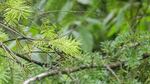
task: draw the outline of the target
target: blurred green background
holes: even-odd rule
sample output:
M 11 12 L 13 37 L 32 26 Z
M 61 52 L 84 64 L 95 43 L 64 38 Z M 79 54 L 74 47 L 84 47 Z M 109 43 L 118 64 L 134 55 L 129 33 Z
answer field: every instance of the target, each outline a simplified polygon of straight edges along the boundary
M 28 23 L 28 24 L 30 28 L 31 26 L 30 31 L 32 31 L 34 36 L 35 35 L 40 31 L 38 27 L 38 26 L 42 24 L 42 21 L 46 22 L 46 21 L 60 28 L 64 33 L 64 35 L 70 35 L 80 40 L 82 43 L 81 47 L 82 47 L 84 51 L 89 51 L 87 52 L 95 51 L 99 50 L 99 46 L 100 42 L 107 40 L 113 39 L 119 34 L 124 33 L 122 32 L 137 31 L 149 31 L 150 23 L 149 25 L 150 17 L 149 18 L 150 11 L 149 4 L 149 0 L 28 0 L 27 4 L 31 5 L 33 7 L 34 13 L 34 17 L 31 17 L 31 21 L 36 24 L 31 24 L 31 22 Z

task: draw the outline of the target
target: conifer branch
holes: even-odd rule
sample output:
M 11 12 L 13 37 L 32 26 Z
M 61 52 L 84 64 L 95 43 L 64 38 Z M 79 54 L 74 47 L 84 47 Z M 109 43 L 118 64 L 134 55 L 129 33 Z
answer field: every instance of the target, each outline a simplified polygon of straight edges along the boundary
M 35 40 L 32 38 L 24 37 L 20 37 L 21 38 L 8 39 L 10 40 L 3 41 L 3 43 L 7 43 L 13 41 L 18 40 L 22 41 L 20 40 Z
M 48 64 L 47 63 L 43 63 L 32 59 L 30 59 L 18 53 L 16 53 L 14 52 L 16 56 L 17 56 L 29 62 L 33 63 L 42 67 L 48 67 Z
M 62 70 L 57 70 L 47 71 L 33 77 L 26 80 L 25 80 L 23 84 L 29 84 L 34 81 L 40 80 L 45 78 L 45 77 L 57 75 L 60 73 L 63 74 L 67 74 L 80 71 L 88 69 L 92 69 L 101 67 L 106 68 L 106 66 L 102 66 L 101 66 L 97 64 L 88 64 L 84 65 L 80 65 L 79 67 L 77 67 L 66 68 Z M 120 62 L 115 62 L 117 63 L 112 63 L 108 65 L 107 66 L 109 66 L 111 68 L 115 68 L 120 66 L 123 64 Z
M 60 73 L 63 74 L 67 74 L 76 72 L 88 69 L 101 68 L 105 68 L 111 70 L 111 73 L 115 74 L 114 73 L 113 71 L 112 73 L 112 69 L 114 69 L 118 67 L 124 66 L 124 64 L 128 61 L 118 62 L 120 61 L 109 64 L 107 64 L 101 65 L 103 66 L 94 63 L 90 64 L 81 65 L 77 67 L 66 68 L 61 70 L 57 70 L 59 69 L 55 70 L 47 71 L 35 76 L 30 78 L 26 80 L 25 80 L 23 84 L 29 84 L 34 81 L 41 80 L 47 77 L 57 75 Z M 148 58 L 149 56 L 150 58 L 150 54 L 146 54 L 148 53 L 144 54 L 143 53 L 143 58 L 138 61 Z M 116 75 L 115 75 L 118 81 L 120 81 Z
M 0 43 L 0 48 L 2 48 L 6 50 L 9 54 L 12 54 L 23 59 L 27 61 L 38 65 L 42 67 L 47 67 L 49 65 L 46 63 L 42 63 L 35 60 L 30 59 L 26 57 L 25 56 L 15 52 L 11 50 L 5 45 L 1 42 Z M 17 58 L 17 62 L 19 61 Z M 16 57 L 14 57 L 15 58 L 16 60 Z

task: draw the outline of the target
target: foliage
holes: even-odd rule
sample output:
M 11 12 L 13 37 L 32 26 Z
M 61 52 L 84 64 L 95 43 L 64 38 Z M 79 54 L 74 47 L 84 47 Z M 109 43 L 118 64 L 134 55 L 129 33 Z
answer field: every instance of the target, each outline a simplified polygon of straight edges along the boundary
M 5 10 L 6 13 L 4 15 L 6 21 L 11 23 L 19 21 L 21 19 L 27 19 L 28 15 L 29 17 L 30 7 L 23 4 L 25 3 L 25 2 L 21 0 L 9 0 L 6 2 L 6 6 L 7 4 L 8 6 Z
M 7 34 L 5 34 L 1 29 L 0 31 L 0 41 L 4 41 L 7 40 L 8 37 Z
M 150 64 L 149 59 L 150 55 L 150 51 L 149 16 L 150 9 L 149 4 L 149 0 L 25 0 L 1 0 L 0 3 L 0 73 L 0 84 L 13 84 L 20 83 L 29 84 L 30 82 L 40 84 L 57 84 L 61 83 L 68 84 L 110 84 L 108 83 L 117 84 L 150 84 L 150 76 L 149 72 L 150 68 Z

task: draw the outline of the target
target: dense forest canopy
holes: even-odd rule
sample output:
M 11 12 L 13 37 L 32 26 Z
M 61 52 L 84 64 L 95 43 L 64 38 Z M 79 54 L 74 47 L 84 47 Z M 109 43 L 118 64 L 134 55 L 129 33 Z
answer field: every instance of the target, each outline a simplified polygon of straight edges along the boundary
M 150 82 L 150 0 L 0 0 L 0 84 L 149 84 Z

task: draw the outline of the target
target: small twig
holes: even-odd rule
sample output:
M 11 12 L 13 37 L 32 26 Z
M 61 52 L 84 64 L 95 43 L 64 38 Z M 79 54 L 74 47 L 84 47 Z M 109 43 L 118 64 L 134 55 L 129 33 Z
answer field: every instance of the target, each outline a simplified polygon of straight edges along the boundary
M 119 78 L 111 68 L 107 65 L 104 66 L 114 75 L 114 76 L 118 81 L 120 84 L 121 82 Z
M 16 58 L 14 52 L 13 52 L 8 48 L 6 48 L 8 47 L 1 42 L 0 43 L 0 48 L 1 48 L 9 54 L 12 56 L 10 57 L 2 55 L 0 55 L 1 56 L 6 57 L 17 63 L 22 66 L 24 65 L 20 62 L 21 61 L 17 59 L 17 56 Z M 12 57 L 12 58 L 11 59 L 11 57 Z
M 42 67 L 48 67 L 48 64 L 47 63 L 43 63 L 35 60 L 30 59 L 18 53 L 16 53 L 14 52 L 16 56 L 17 56 L 29 62 L 33 63 Z
M 19 57 L 29 62 L 31 62 L 38 65 L 42 67 L 48 67 L 48 64 L 46 63 L 42 63 L 35 60 L 30 59 L 26 57 L 25 56 L 20 54 L 13 51 L 6 47 L 8 46 L 4 45 L 1 41 L 0 43 L 0 47 L 2 48 L 10 54 L 12 55 L 15 60 L 17 58 L 13 56 L 15 56 Z M 18 64 L 18 62 L 21 63 L 19 62 L 21 61 L 17 60 L 16 60 Z
M 2 57 L 13 61 L 15 62 L 17 61 L 14 61 L 15 60 L 7 56 L 0 54 L 0 57 Z
M 35 40 L 33 38 L 21 37 L 19 38 L 10 39 L 8 40 L 2 42 L 5 43 L 6 43 L 17 40 Z
M 56 52 L 52 52 L 40 51 L 29 51 L 31 52 L 27 52 L 20 55 L 26 55 L 32 53 L 54 53 Z
M 68 73 L 67 72 L 67 76 L 73 81 L 75 81 L 75 78 L 73 77 Z
M 16 58 L 14 53 L 4 44 L 1 42 L 0 43 L 0 48 L 1 48 L 7 53 L 10 55 L 11 55 L 12 58 L 18 62 L 16 63 L 20 63 L 20 61 Z
M 0 20 L 0 26 L 1 26 L 6 29 L 16 34 L 17 35 L 24 37 L 26 37 L 18 31 L 13 29 L 14 28 L 12 28 L 8 26 L 2 22 Z

